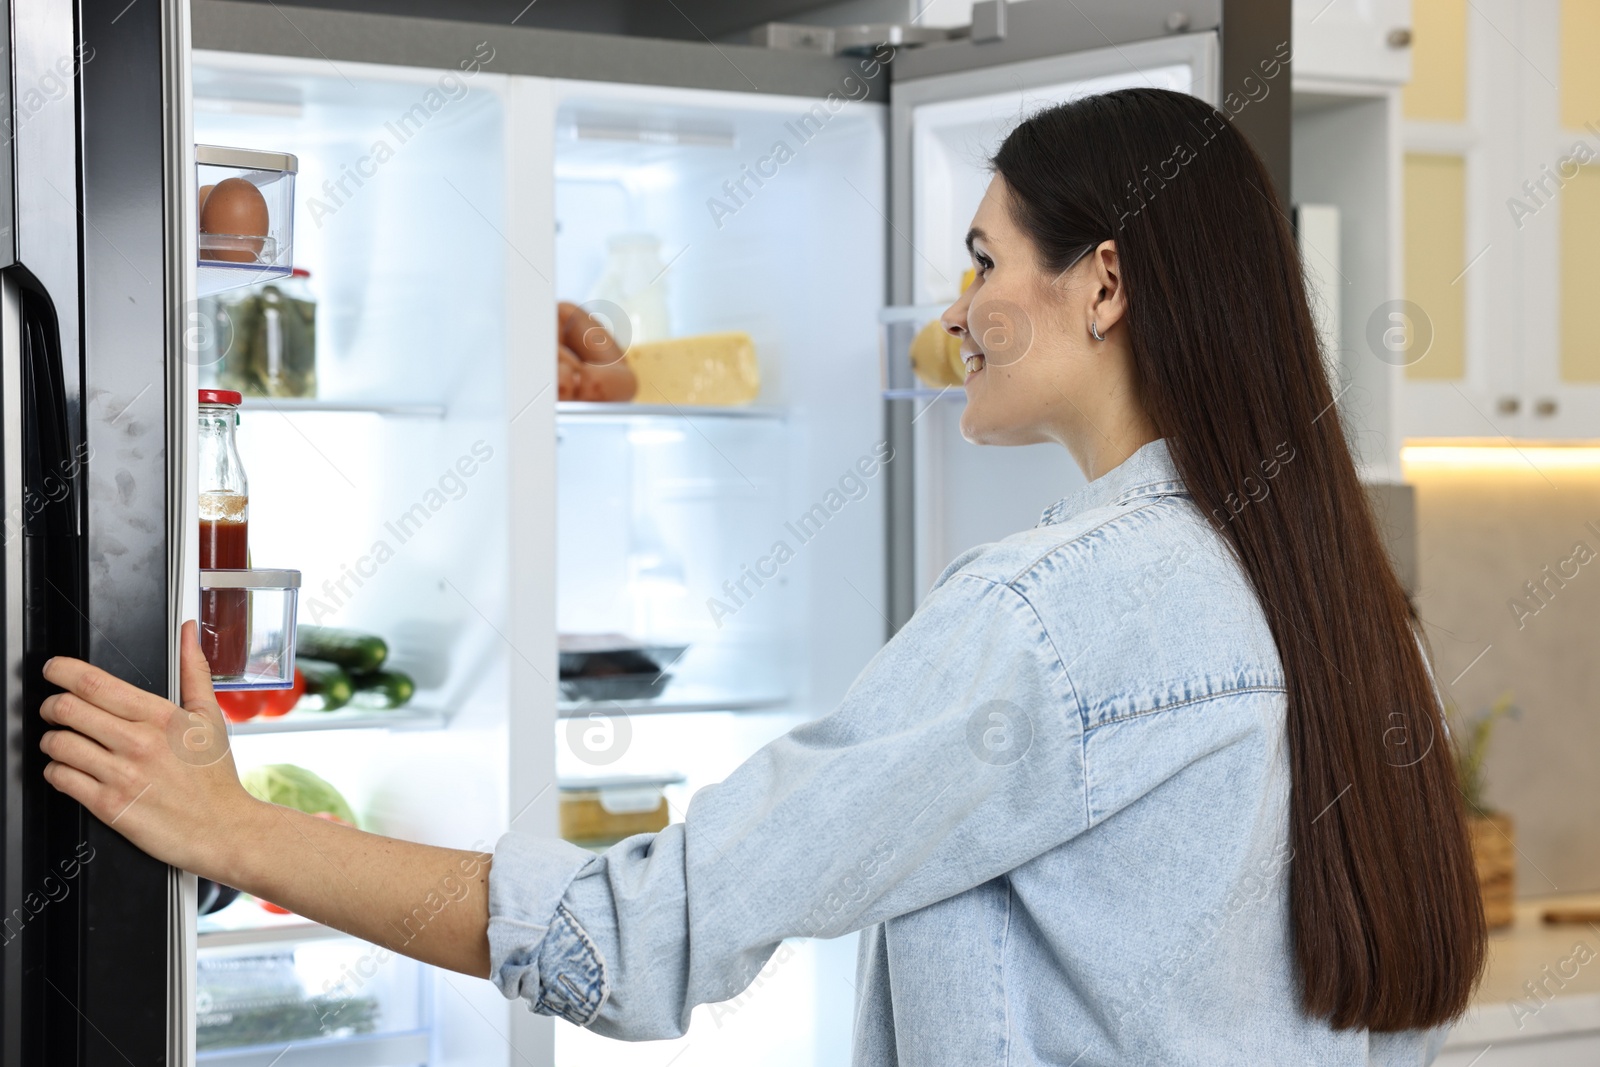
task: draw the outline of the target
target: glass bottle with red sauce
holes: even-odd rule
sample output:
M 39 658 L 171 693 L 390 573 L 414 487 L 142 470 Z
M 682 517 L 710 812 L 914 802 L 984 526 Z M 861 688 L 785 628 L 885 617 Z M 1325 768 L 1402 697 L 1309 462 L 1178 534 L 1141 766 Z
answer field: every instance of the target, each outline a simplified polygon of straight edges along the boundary
M 248 484 L 234 439 L 242 394 L 228 390 L 202 389 L 199 393 L 199 565 L 202 570 L 248 568 Z M 244 675 L 249 649 L 249 618 L 248 591 L 240 590 L 201 590 L 199 608 L 199 634 L 201 647 L 215 678 L 236 678 Z

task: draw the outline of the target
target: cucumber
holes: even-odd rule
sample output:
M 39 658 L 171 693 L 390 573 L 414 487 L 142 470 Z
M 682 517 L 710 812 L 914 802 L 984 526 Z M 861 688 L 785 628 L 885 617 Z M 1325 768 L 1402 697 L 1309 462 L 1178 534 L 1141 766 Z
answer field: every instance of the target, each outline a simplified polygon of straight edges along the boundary
M 353 686 L 349 675 L 338 664 L 309 658 L 297 657 L 297 667 L 305 680 L 305 694 L 296 705 L 296 710 L 323 711 L 333 711 L 349 703 L 353 695 Z
M 411 677 L 401 671 L 385 670 L 356 675 L 351 678 L 354 690 L 350 705 L 372 709 L 387 709 L 401 707 L 411 698 L 415 690 L 415 684 Z
M 378 670 L 388 655 L 388 646 L 381 637 L 343 628 L 302 625 L 297 627 L 297 645 L 301 655 L 334 663 L 353 673 L 364 673 Z

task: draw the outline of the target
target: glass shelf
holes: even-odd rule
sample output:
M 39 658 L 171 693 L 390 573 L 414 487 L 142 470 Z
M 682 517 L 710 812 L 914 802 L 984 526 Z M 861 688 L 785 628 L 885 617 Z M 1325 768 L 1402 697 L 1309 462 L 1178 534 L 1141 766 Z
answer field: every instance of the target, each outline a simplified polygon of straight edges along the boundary
M 448 722 L 448 715 L 441 710 L 407 706 L 399 708 L 383 710 L 347 708 L 329 712 L 300 711 L 273 718 L 259 717 L 229 724 L 230 736 L 352 729 L 421 730 L 443 728 Z
M 556 406 L 558 419 L 624 419 L 645 417 L 658 418 L 739 418 L 783 421 L 787 414 L 784 409 L 768 406 L 742 405 L 682 405 L 559 401 Z
M 265 911 L 254 901 L 240 897 L 236 902 L 216 913 L 198 918 L 197 944 L 200 949 L 331 939 L 349 936 L 339 931 L 294 914 L 280 915 Z
M 790 698 L 780 695 L 718 698 L 687 693 L 683 696 L 656 700 L 578 701 L 558 700 L 558 717 L 563 718 L 580 718 L 591 710 L 607 715 L 621 713 L 631 716 L 645 714 L 677 714 L 697 712 L 750 712 L 772 710 L 789 706 Z
M 286 398 L 245 396 L 241 408 L 245 411 L 272 411 L 282 413 L 322 412 L 331 413 L 367 413 L 400 417 L 443 419 L 446 413 L 446 405 L 440 404 L 367 402 L 313 398 Z

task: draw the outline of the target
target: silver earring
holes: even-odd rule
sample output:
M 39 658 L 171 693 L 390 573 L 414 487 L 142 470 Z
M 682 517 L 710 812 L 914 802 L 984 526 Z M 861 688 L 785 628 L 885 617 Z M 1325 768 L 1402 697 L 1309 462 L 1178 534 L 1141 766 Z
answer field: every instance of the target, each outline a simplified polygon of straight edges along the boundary
M 1096 323 L 1092 320 L 1091 325 L 1091 333 L 1097 341 L 1104 341 L 1105 337 L 1098 331 Z

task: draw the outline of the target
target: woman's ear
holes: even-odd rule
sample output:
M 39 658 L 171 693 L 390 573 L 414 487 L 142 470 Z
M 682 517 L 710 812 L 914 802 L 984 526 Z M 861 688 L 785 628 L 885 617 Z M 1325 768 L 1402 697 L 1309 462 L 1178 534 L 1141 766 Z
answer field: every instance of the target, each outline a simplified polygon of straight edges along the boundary
M 1095 247 L 1090 257 L 1090 284 L 1095 287 L 1095 294 L 1090 303 L 1089 314 L 1091 321 L 1102 335 L 1125 316 L 1127 311 L 1126 288 L 1121 275 L 1120 261 L 1114 241 L 1108 239 Z

